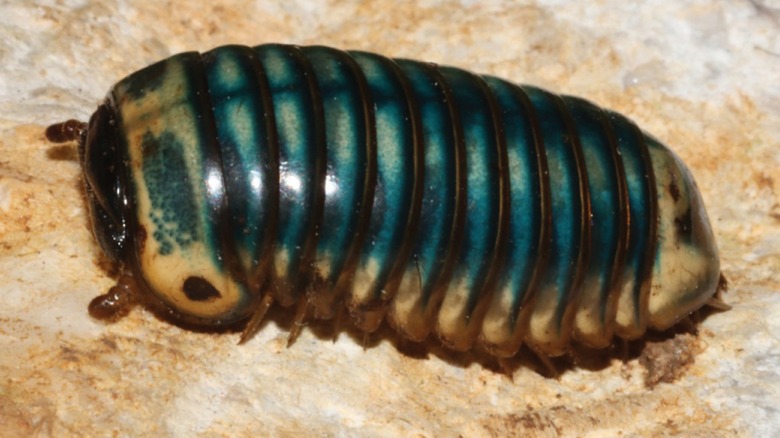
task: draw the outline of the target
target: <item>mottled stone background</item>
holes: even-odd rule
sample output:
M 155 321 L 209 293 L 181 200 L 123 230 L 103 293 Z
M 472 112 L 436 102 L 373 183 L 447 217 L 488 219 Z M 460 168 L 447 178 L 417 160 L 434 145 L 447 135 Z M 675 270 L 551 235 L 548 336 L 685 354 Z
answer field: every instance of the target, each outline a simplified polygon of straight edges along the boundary
M 492 0 L 376 2 L 351 0 L 239 1 L 186 2 L 110 0 L 0 1 L 0 371 L 0 436 L 133 435 L 198 436 L 300 435 L 383 436 L 767 436 L 780 434 L 780 174 L 780 4 L 777 0 L 511 1 Z M 279 311 L 248 345 L 236 346 L 237 334 L 196 333 L 168 324 L 139 309 L 113 326 L 94 322 L 86 313 L 87 302 L 112 284 L 89 232 L 73 149 L 52 147 L 42 136 L 45 125 L 73 117 L 85 120 L 115 81 L 155 60 L 183 50 L 203 50 L 225 43 L 257 44 L 267 42 L 330 45 L 451 64 L 584 97 L 627 114 L 674 149 L 688 163 L 697 178 L 718 237 L 733 310 L 706 316 L 695 339 L 677 337 L 671 355 L 691 354 L 693 359 L 670 365 L 681 374 L 674 383 L 645 384 L 645 371 L 634 353 L 624 363 L 618 350 L 604 360 L 581 355 L 574 366 L 556 362 L 564 370 L 557 379 L 543 376 L 544 366 L 532 358 L 498 364 L 483 356 L 447 354 L 433 343 L 423 349 L 396 343 L 388 332 L 370 338 L 365 349 L 359 335 L 348 331 L 331 343 L 325 326 L 309 326 L 291 348 L 285 348 L 290 313 Z

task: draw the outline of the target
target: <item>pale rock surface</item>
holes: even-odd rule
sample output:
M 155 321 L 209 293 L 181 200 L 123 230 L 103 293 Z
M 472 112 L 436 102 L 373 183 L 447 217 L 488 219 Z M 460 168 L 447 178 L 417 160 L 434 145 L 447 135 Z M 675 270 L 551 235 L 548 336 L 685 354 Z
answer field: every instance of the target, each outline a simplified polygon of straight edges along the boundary
M 112 0 L 0 1 L 0 355 L 0 436 L 276 436 L 325 435 L 354 436 L 777 436 L 780 432 L 780 143 L 780 3 L 773 1 L 658 0 L 641 2 L 572 0 L 371 2 L 354 0 L 253 2 L 249 1 L 175 2 Z M 628 115 L 675 150 L 695 173 L 714 225 L 730 287 L 724 299 L 735 307 L 730 311 L 710 314 L 702 323 L 692 348 L 695 360 L 675 382 L 646 387 L 638 358 L 622 363 L 618 356 L 592 366 L 570 366 L 556 379 L 544 377 L 535 358 L 510 361 L 504 371 L 487 357 L 449 354 L 431 342 L 427 348 L 398 347 L 390 331 L 370 338 L 365 349 L 358 333 L 345 332 L 333 343 L 327 337 L 327 327 L 307 327 L 292 348 L 285 348 L 290 312 L 274 311 L 270 322 L 246 345 L 236 346 L 238 335 L 188 332 L 139 309 L 114 325 L 104 325 L 89 318 L 85 305 L 112 284 L 89 232 L 73 150 L 48 144 L 43 136 L 45 125 L 71 118 L 86 120 L 115 80 L 158 59 L 183 50 L 205 50 L 224 43 L 258 44 L 266 42 L 329 45 L 455 65 L 583 97 Z

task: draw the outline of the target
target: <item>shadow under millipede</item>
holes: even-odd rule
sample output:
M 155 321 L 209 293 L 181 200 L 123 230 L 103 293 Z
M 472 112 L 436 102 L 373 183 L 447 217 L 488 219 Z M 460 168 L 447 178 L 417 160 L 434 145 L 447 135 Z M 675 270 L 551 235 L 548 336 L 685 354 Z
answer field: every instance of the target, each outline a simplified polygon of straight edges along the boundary
M 524 345 L 514 357 L 500 359 L 477 347 L 465 352 L 453 351 L 442 345 L 434 333 L 420 343 L 401 338 L 385 320 L 375 333 L 366 334 L 352 324 L 345 311 L 339 319 L 326 320 L 306 319 L 302 329 L 311 333 L 324 343 L 331 343 L 346 336 L 350 341 L 363 346 L 366 354 L 370 354 L 381 343 L 388 342 L 401 354 L 412 360 L 427 360 L 433 356 L 452 366 L 466 368 L 475 364 L 512 379 L 515 372 L 521 369 L 527 369 L 549 378 L 559 378 L 568 371 L 582 369 L 597 372 L 610 367 L 613 361 L 631 362 L 642 359 L 650 346 L 671 341 L 682 335 L 692 335 L 694 340 L 698 339 L 698 325 L 718 310 L 704 307 L 664 332 L 648 330 L 645 335 L 635 340 L 628 341 L 615 337 L 611 346 L 601 349 L 590 348 L 572 341 L 568 353 L 558 357 L 548 357 L 540 356 Z M 232 342 L 237 341 L 244 324 L 209 329 L 199 326 L 192 326 L 174 321 L 152 308 L 147 308 L 161 321 L 193 332 L 221 334 Z M 295 309 L 273 306 L 257 330 L 261 331 L 272 324 L 289 333 L 295 323 Z M 646 386 L 652 388 L 657 382 L 653 376 L 646 376 Z M 250 341 L 245 344 L 234 348 L 260 348 Z M 648 373 L 652 372 L 646 363 L 639 363 Z M 296 348 L 295 341 L 287 348 Z M 670 382 L 661 377 L 659 381 Z M 682 372 L 675 372 L 676 377 Z

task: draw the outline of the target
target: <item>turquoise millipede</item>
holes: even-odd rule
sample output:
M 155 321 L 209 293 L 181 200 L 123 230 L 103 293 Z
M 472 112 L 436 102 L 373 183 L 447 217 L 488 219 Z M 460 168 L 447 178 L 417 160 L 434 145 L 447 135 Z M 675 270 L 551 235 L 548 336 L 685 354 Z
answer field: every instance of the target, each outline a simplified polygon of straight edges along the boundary
M 625 117 L 579 99 L 454 68 L 356 51 L 271 44 L 254 47 L 223 46 L 204 53 L 180 53 L 129 75 L 115 85 L 87 124 L 71 120 L 48 127 L 47 136 L 53 142 L 77 141 L 94 235 L 107 257 L 121 268 L 117 284 L 90 304 L 90 314 L 99 319 L 117 319 L 140 301 L 183 323 L 212 327 L 245 323 L 242 341 L 252 335 L 272 304 L 297 308 L 296 323 L 306 318 L 330 319 L 344 308 L 359 329 L 371 333 L 386 319 L 403 338 L 422 342 L 432 331 L 449 348 L 463 352 L 478 345 L 497 357 L 513 356 L 523 343 L 544 356 L 563 355 L 574 341 L 595 348 L 607 347 L 616 337 L 633 340 L 650 329 L 665 330 L 704 305 L 726 308 L 717 295 L 723 283 L 715 240 L 699 192 L 688 169 L 672 152 Z

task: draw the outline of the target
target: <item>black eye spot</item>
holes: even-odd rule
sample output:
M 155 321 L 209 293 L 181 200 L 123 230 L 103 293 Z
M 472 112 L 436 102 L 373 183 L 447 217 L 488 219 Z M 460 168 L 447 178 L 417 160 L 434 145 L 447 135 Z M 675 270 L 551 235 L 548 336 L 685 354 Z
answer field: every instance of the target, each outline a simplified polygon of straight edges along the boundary
M 207 301 L 221 298 L 221 295 L 217 289 L 209 282 L 201 277 L 188 277 L 183 284 L 183 291 L 188 298 L 193 301 Z

